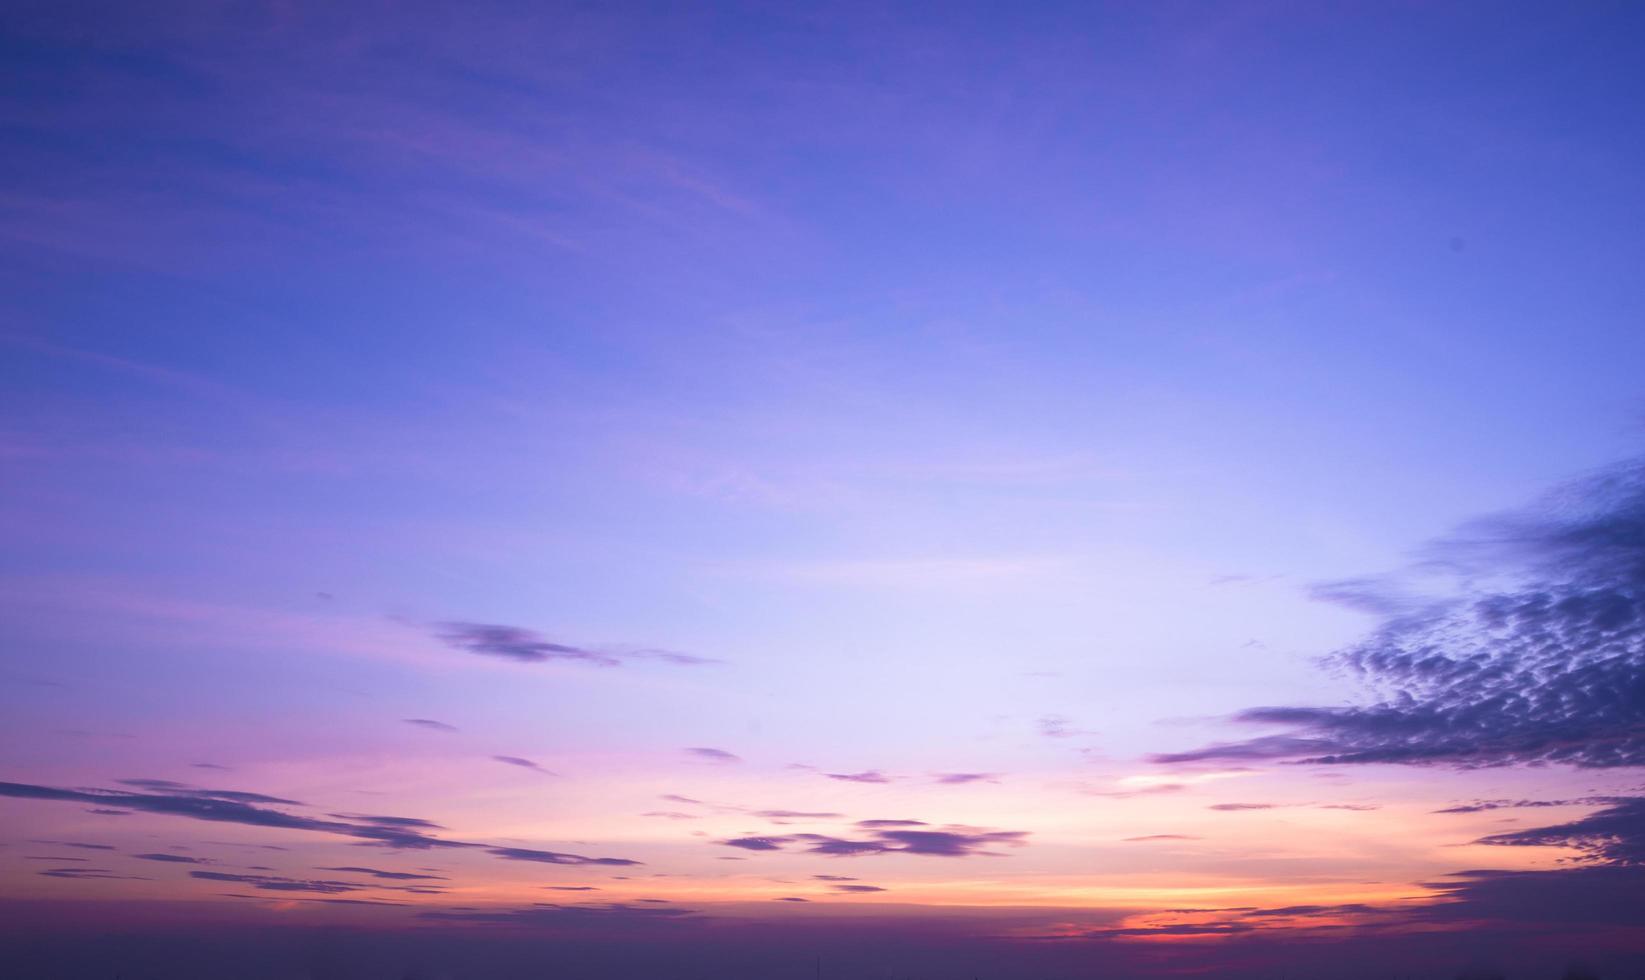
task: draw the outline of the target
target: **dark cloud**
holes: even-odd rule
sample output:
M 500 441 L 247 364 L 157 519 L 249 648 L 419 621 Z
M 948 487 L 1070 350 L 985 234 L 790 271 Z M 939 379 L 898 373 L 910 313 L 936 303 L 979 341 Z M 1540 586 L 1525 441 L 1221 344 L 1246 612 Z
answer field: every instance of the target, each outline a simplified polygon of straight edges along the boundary
M 898 827 L 927 826 L 926 822 L 917 820 L 905 819 L 867 819 L 857 821 L 856 826 L 864 828 L 879 828 Z
M 1645 867 L 1645 797 L 1618 799 L 1612 804 L 1586 816 L 1568 823 L 1496 834 L 1481 838 L 1477 843 L 1502 846 L 1554 846 L 1571 848 L 1581 852 L 1591 863 L 1619 867 Z
M 934 776 L 935 782 L 940 784 L 955 785 L 966 784 L 976 782 L 997 782 L 999 774 L 992 773 L 956 772 L 954 773 L 939 773 Z
M 117 791 L 67 791 L 0 782 L 0 795 L 44 799 L 75 799 L 85 801 L 115 802 L 126 808 L 203 820 L 285 829 L 324 832 L 360 838 L 380 846 L 415 849 L 476 846 L 437 839 L 411 829 L 357 824 L 312 818 L 254 806 L 233 800 L 190 795 L 120 793 L 116 796 L 106 795 Z
M 133 854 L 133 858 L 158 862 L 190 864 L 210 864 L 208 860 L 181 855 L 162 853 Z
M 832 890 L 850 893 L 871 893 L 888 891 L 886 889 L 879 886 L 856 884 L 838 884 L 830 886 Z
M 321 867 L 315 870 L 362 874 L 380 879 L 395 880 L 448 880 L 441 876 L 426 874 L 386 871 L 367 867 L 351 866 Z
M 810 876 L 816 880 L 832 882 L 853 882 L 860 879 L 850 876 L 819 874 Z
M 1261 933 L 1295 937 L 1306 933 L 1323 934 L 1342 928 L 1342 923 L 1309 921 L 1323 919 L 1346 919 L 1363 926 L 1366 920 L 1403 916 L 1403 910 L 1393 907 L 1381 907 L 1358 903 L 1337 904 L 1306 904 L 1266 908 L 1252 906 L 1167 909 L 1149 916 L 1139 925 L 1093 930 L 1085 934 L 1085 938 L 1107 938 L 1238 935 Z M 1212 916 L 1209 920 L 1188 922 L 1177 921 L 1176 916 Z
M 942 830 L 874 829 L 869 839 L 855 840 L 816 834 L 796 834 L 784 836 L 743 837 L 718 842 L 723 845 L 759 852 L 781 850 L 790 845 L 803 845 L 804 852 L 835 857 L 849 857 L 893 853 L 903 853 L 931 856 L 958 857 L 977 855 L 997 856 L 997 852 L 984 849 L 996 845 L 1020 846 L 1026 843 L 1027 832 L 978 830 L 973 828 L 953 827 Z
M 720 663 L 716 660 L 668 650 L 642 648 L 625 650 L 595 649 L 554 642 L 531 630 L 514 626 L 455 621 L 437 624 L 434 631 L 437 638 L 449 646 L 466 652 L 529 663 L 556 661 L 580 662 L 602 666 L 616 666 L 628 660 L 654 660 L 681 666 L 693 666 Z
M 1278 804 L 1262 803 L 1221 803 L 1210 805 L 1206 808 L 1215 811 L 1233 812 L 1238 811 L 1265 810 L 1276 808 Z
M 207 871 L 191 871 L 189 876 L 203 880 L 248 884 L 259 890 L 286 892 L 311 892 L 325 894 L 338 894 L 361 890 L 370 887 L 363 884 L 343 881 L 294 879 L 280 876 L 254 875 Z
M 1515 924 L 1540 930 L 1589 929 L 1599 926 L 1623 927 L 1636 937 L 1645 926 L 1645 904 L 1638 897 L 1645 894 L 1645 870 L 1637 866 L 1604 865 L 1541 871 L 1468 871 L 1449 876 L 1447 880 L 1425 884 L 1446 901 L 1417 909 L 1411 914 L 1415 920 L 1473 927 L 1476 923 L 1487 922 L 1511 926 Z
M 449 646 L 467 652 L 524 662 L 541 662 L 555 660 L 576 661 L 614 667 L 620 662 L 615 656 L 578 647 L 552 642 L 531 630 L 511 626 L 465 622 L 445 622 L 437 625 L 435 635 Z
M 491 757 L 496 761 L 509 765 L 534 771 L 544 775 L 558 775 L 542 767 L 534 761 L 520 757 L 501 755 L 495 755 Z
M 1329 809 L 1360 812 L 1367 812 L 1381 809 L 1381 806 L 1377 804 L 1320 804 L 1319 809 Z
M 436 720 L 423 718 L 408 718 L 401 720 L 405 723 L 428 730 L 446 733 L 454 733 L 459 731 L 457 727 Z
M 578 892 L 601 890 L 595 886 L 543 886 L 547 890 L 552 890 Z
M 565 865 L 636 866 L 643 862 L 623 858 L 603 857 L 596 858 L 573 854 L 515 847 L 486 848 L 486 853 L 508 860 Z
M 710 747 L 691 747 L 684 750 L 688 753 L 707 760 L 723 763 L 734 763 L 742 761 L 740 757 L 726 750 Z
M 336 818 L 367 823 L 387 827 L 403 828 L 444 829 L 441 825 L 425 819 L 397 816 L 350 814 L 346 813 L 334 813 L 328 815 Z
M 219 771 L 232 771 L 231 767 L 208 762 L 195 762 L 190 764 L 191 768 L 195 768 Z
M 1442 814 L 1464 814 L 1491 811 L 1501 809 L 1544 808 L 1583 805 L 1600 805 L 1624 802 L 1626 798 L 1620 797 L 1585 797 L 1574 799 L 1548 800 L 1482 800 L 1441 809 L 1432 812 Z
M 1376 926 L 1404 930 L 1432 928 L 1509 931 L 1527 927 L 1557 935 L 1575 930 L 1645 927 L 1645 905 L 1637 900 L 1645 891 L 1645 797 L 1612 797 L 1608 805 L 1571 822 L 1490 835 L 1475 842 L 1494 846 L 1571 848 L 1580 854 L 1574 863 L 1552 870 L 1521 871 L 1467 870 L 1425 885 L 1440 901 L 1394 903 L 1376 906 L 1359 903 L 1281 906 L 1171 909 L 1125 928 L 1093 931 L 1091 937 L 1235 934 L 1260 931 L 1295 936 L 1306 930 L 1324 934 L 1334 929 Z M 1209 921 L 1172 922 L 1162 915 L 1213 916 Z
M 875 784 L 889 783 L 892 779 L 876 769 L 855 773 L 824 773 L 827 778 L 840 781 Z
M 774 901 L 793 903 L 808 903 L 812 900 L 806 898 L 794 896 L 790 896 L 788 897 L 782 897 L 774 899 Z
M 1360 903 L 1345 903 L 1333 905 L 1298 905 L 1270 908 L 1262 908 L 1250 910 L 1244 914 L 1254 918 L 1273 917 L 1285 917 L 1289 918 L 1331 916 L 1335 915 L 1377 913 L 1382 910 Z
M 753 815 L 773 820 L 796 819 L 836 819 L 843 818 L 844 814 L 836 812 L 822 811 L 766 810 L 751 811 Z
M 103 844 L 38 839 L 32 839 L 30 843 L 47 844 L 89 850 L 109 851 L 116 850 L 115 846 Z M 1 789 L 0 795 L 7 795 Z M 8 784 L 0 784 L 1 788 Z
M 361 839 L 362 845 L 393 849 L 480 848 L 503 859 L 565 864 L 636 865 L 640 862 L 618 858 L 588 858 L 577 855 L 521 848 L 493 847 L 484 844 L 436 838 L 410 826 L 361 823 L 313 818 L 224 799 L 170 794 L 140 793 L 116 790 L 73 790 L 26 784 L 0 782 L 0 797 L 87 803 L 117 803 L 124 808 L 201 820 L 271 828 L 318 832 Z M 414 818 L 386 817 L 373 819 L 427 824 Z M 45 841 L 66 846 L 83 846 L 109 850 L 108 845 L 78 845 L 71 843 Z M 280 851 L 276 845 L 261 845 Z
M 123 779 L 115 781 L 122 785 L 173 795 L 247 803 L 302 805 L 297 801 L 250 792 L 196 788 L 186 784 L 169 780 L 153 779 Z
M 405 907 L 407 903 L 381 899 L 331 898 L 311 898 L 288 895 L 283 895 L 277 899 L 266 896 L 231 893 L 218 893 L 224 897 L 263 901 L 277 901 L 284 905 L 290 902 L 299 902 L 345 906 L 386 907 Z
M 971 832 L 949 831 L 882 830 L 875 835 L 884 842 L 887 850 L 915 854 L 942 856 L 962 856 L 993 853 L 982 849 L 996 845 L 1021 846 L 1025 841 L 1027 832 L 1009 831 L 977 831 Z
M 139 876 L 121 875 L 108 869 L 90 868 L 54 868 L 37 872 L 40 876 L 69 879 L 106 880 L 134 880 L 147 881 L 152 879 Z
M 718 842 L 723 845 L 753 851 L 767 851 L 780 850 L 783 845 L 794 842 L 795 838 L 787 837 L 752 836 L 725 840 Z
M 633 925 L 692 921 L 697 915 L 691 910 L 672 906 L 632 905 L 621 903 L 572 905 L 536 903 L 528 907 L 498 910 L 470 909 L 442 909 L 418 913 L 419 918 L 432 921 L 505 924 L 551 928 L 564 927 L 579 931 L 599 927 L 625 927 Z
M 114 816 L 120 816 L 131 815 L 132 811 L 126 810 L 102 808 L 88 808 L 84 812 L 97 815 Z
M 1369 638 L 1328 658 L 1329 666 L 1364 680 L 1373 696 L 1364 704 L 1345 707 L 1262 707 L 1236 715 L 1239 721 L 1282 727 L 1284 732 L 1155 757 L 1162 762 L 1267 758 L 1322 764 L 1392 763 L 1470 767 L 1551 763 L 1590 768 L 1645 766 L 1645 462 L 1635 461 L 1568 488 L 1533 511 L 1478 522 L 1428 549 L 1425 571 L 1448 574 L 1452 585 L 1446 598 L 1413 600 L 1392 580 L 1352 582 L 1327 589 L 1329 596 L 1374 613 L 1383 620 Z
M 1258 928 L 1248 923 L 1238 922 L 1214 922 L 1210 923 L 1172 923 L 1159 925 L 1102 929 L 1089 931 L 1083 934 L 1083 938 L 1098 938 L 1168 936 L 1200 936 L 1229 935 L 1253 932 Z

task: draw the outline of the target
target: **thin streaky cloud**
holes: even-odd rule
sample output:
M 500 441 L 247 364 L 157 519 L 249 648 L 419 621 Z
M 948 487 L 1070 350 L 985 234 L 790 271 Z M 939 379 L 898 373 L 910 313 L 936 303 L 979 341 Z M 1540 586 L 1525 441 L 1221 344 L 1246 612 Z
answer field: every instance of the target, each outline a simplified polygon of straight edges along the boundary
M 521 757 L 504 755 L 492 755 L 493 760 L 512 766 L 527 769 L 545 775 L 558 775 L 548 770 L 532 760 Z
M 698 758 L 717 763 L 737 763 L 743 761 L 739 756 L 726 750 L 712 747 L 691 747 L 684 750 L 688 753 Z

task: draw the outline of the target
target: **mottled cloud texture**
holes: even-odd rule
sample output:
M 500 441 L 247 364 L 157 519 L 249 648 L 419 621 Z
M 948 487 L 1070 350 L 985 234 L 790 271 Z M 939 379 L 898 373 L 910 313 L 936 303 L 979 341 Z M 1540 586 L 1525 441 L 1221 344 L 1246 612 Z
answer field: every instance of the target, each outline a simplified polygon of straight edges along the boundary
M 1351 707 L 1265 706 L 1240 713 L 1239 721 L 1280 727 L 1278 733 L 1155 757 L 1165 763 L 1274 759 L 1326 764 L 1400 763 L 1473 767 L 1555 763 L 1590 769 L 1645 765 L 1645 464 L 1634 462 L 1572 487 L 1533 512 L 1479 522 L 1431 548 L 1430 568 L 1450 573 L 1454 594 L 1442 599 L 1414 603 L 1387 582 L 1335 590 L 1383 618 L 1368 640 L 1333 655 L 1328 664 L 1362 679 L 1374 693 L 1369 703 Z

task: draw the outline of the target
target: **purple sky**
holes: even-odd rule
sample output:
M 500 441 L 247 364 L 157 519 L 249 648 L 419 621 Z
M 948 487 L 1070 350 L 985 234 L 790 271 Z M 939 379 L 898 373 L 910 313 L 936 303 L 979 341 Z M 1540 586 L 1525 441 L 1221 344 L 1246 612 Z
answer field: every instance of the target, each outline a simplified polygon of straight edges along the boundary
M 653 4 L 12 3 L 0 19 L 0 823 L 0 951 L 38 976 L 215 975 L 249 957 L 262 976 L 535 977 L 547 966 L 620 980 L 672 970 L 839 976 L 1143 977 L 1194 971 L 1447 975 L 1491 963 L 1528 977 L 1583 961 L 1612 974 L 1645 968 L 1645 472 L 1638 460 L 1645 348 L 1645 107 L 1640 9 L 1621 3 Z

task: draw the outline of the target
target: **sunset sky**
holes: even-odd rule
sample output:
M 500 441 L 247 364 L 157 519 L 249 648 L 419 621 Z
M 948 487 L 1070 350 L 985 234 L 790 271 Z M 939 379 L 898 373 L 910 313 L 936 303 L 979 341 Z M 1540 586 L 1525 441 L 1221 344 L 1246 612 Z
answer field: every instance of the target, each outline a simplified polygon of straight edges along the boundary
M 1269 976 L 1329 963 L 1354 976 L 1445 975 L 1485 963 L 1529 977 L 1580 961 L 1619 975 L 1645 966 L 1645 277 L 1645 9 L 1635 4 L 1371 3 L 58 3 L 7 3 L 0 34 L 0 952 L 38 977 L 179 976 L 318 977 L 653 977 L 1141 977 L 1211 971 Z

